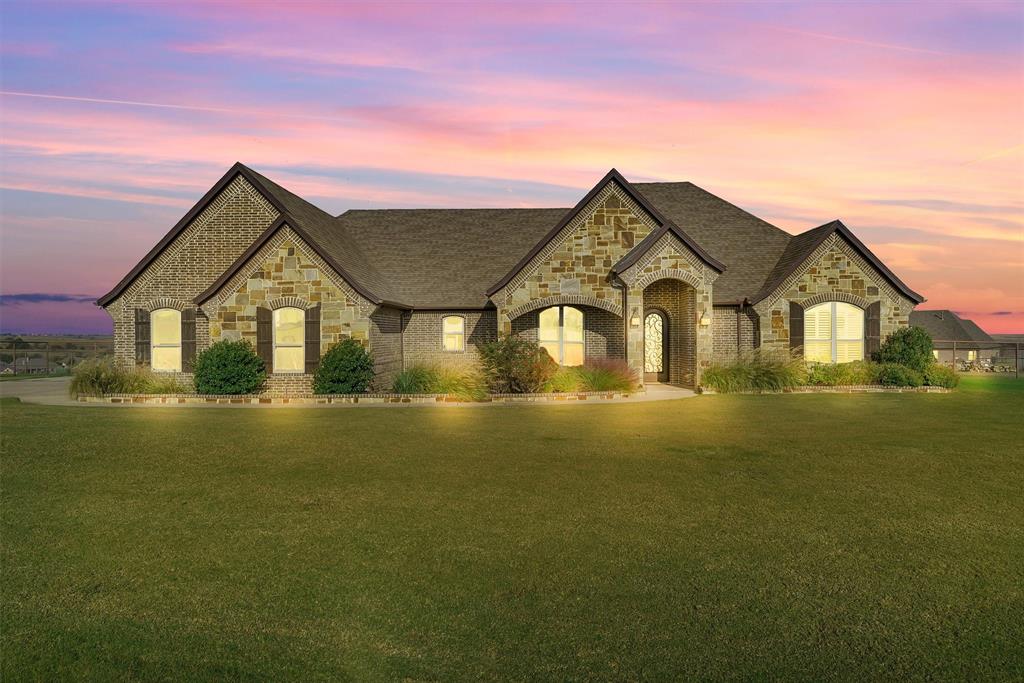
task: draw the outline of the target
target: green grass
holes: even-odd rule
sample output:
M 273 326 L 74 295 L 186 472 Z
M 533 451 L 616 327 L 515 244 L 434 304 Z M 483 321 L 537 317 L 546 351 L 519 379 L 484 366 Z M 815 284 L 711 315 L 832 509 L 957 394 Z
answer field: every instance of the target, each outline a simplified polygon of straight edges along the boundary
M 2 405 L 2 567 L 0 629 L 3 680 L 446 680 L 925 680 L 1020 680 L 1024 673 L 1024 381 L 967 377 L 954 394 L 708 396 L 672 402 L 571 406 L 375 409 L 133 409 Z

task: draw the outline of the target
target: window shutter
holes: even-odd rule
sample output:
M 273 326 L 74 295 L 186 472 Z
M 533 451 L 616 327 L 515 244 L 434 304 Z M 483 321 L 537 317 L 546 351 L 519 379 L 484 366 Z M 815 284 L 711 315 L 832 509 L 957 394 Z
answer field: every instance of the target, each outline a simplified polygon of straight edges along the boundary
M 865 355 L 866 359 L 871 359 L 873 354 L 880 350 L 880 302 L 876 301 L 868 306 L 865 311 Z
M 272 311 L 264 307 L 260 306 L 256 308 L 257 317 L 256 334 L 256 347 L 257 355 L 262 358 L 266 366 L 267 372 L 273 372 L 273 335 L 272 322 L 273 316 Z
M 321 305 L 317 305 L 306 309 L 305 314 L 305 373 L 314 373 L 319 365 L 320 355 Z
M 789 325 L 790 351 L 794 352 L 801 350 L 804 345 L 804 308 L 798 303 L 791 301 L 789 303 Z
M 181 338 L 182 372 L 192 372 L 196 353 L 196 309 L 186 309 L 181 312 Z
M 150 312 L 144 309 L 135 309 L 135 356 L 136 364 L 141 365 L 150 365 L 151 357 L 151 335 Z

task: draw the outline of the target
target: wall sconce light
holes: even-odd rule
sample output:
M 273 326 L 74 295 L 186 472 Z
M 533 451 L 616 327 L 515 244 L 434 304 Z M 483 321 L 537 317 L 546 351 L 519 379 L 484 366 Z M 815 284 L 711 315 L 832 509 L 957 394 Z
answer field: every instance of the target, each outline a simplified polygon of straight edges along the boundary
M 706 309 L 701 315 L 698 323 L 702 326 L 709 326 L 711 323 L 711 318 Z
M 640 318 L 638 312 L 634 311 L 630 318 L 630 326 L 634 328 L 639 327 L 641 323 Z

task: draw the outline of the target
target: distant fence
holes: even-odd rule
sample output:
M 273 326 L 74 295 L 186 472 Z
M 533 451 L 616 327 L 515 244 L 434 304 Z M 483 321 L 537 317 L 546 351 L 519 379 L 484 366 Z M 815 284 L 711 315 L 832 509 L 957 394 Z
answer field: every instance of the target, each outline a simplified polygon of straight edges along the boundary
M 1018 342 L 968 342 L 948 340 L 933 340 L 934 352 L 937 361 L 963 372 L 1011 374 L 1019 378 L 1024 367 L 1024 345 Z
M 58 374 L 69 371 L 83 361 L 98 358 L 113 357 L 113 339 L 78 339 L 72 338 L 56 340 L 35 341 L 16 338 L 0 340 L 0 374 L 5 375 Z

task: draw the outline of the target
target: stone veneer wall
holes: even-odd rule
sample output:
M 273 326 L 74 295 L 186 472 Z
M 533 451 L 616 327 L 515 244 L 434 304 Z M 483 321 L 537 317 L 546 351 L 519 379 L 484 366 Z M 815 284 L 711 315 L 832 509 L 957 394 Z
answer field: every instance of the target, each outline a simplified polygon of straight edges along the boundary
M 699 385 L 701 372 L 711 364 L 713 353 L 713 326 L 702 326 L 696 323 L 702 313 L 712 311 L 713 283 L 718 274 L 705 264 L 673 235 L 666 235 L 642 258 L 621 276 L 628 284 L 626 317 L 631 320 L 634 315 L 642 316 L 647 304 L 645 292 L 658 282 L 665 280 L 678 282 L 685 294 L 687 287 L 692 293 L 692 303 L 688 301 L 687 319 L 680 322 L 682 338 L 692 334 L 693 344 L 692 361 L 683 354 L 683 363 L 670 364 L 670 381 L 688 386 Z M 644 330 L 641 325 L 635 328 L 630 327 L 627 343 L 627 357 L 638 373 L 643 372 Z M 672 378 L 672 365 L 682 368 L 684 376 Z
M 406 368 L 416 365 L 435 365 L 459 367 L 474 367 L 479 361 L 477 346 L 497 338 L 497 318 L 495 310 L 473 311 L 453 311 L 415 311 L 404 314 L 404 329 L 402 341 L 403 355 Z M 447 352 L 443 350 L 442 339 L 442 319 L 450 314 L 465 318 L 466 348 L 464 352 Z
M 694 386 L 694 370 L 696 361 L 695 334 L 695 306 L 696 294 L 694 288 L 675 279 L 661 279 L 646 287 L 643 293 L 645 312 L 651 308 L 657 308 L 666 314 L 669 320 L 668 343 L 669 383 L 691 387 Z
M 217 196 L 154 261 L 129 286 L 122 294 L 104 308 L 114 321 L 114 354 L 117 362 L 130 365 L 135 363 L 134 308 L 151 309 L 168 305 L 181 310 L 194 307 L 193 298 L 210 286 L 252 243 L 279 216 L 271 204 L 240 175 L 226 186 Z M 210 343 L 209 325 L 204 313 L 199 310 L 196 324 L 197 350 L 205 349 Z
M 624 355 L 624 330 L 621 318 L 605 310 L 588 306 L 575 306 L 584 313 L 584 346 L 585 360 L 606 359 L 622 359 Z M 533 341 L 538 339 L 539 316 L 543 308 L 519 316 L 512 321 L 513 333 Z
M 768 349 L 789 349 L 789 302 L 794 301 L 806 306 L 832 300 L 846 301 L 862 307 L 877 301 L 881 303 L 881 337 L 883 341 L 890 334 L 901 327 L 907 326 L 914 303 L 898 292 L 839 235 L 834 235 L 827 240 L 806 260 L 805 265 L 784 282 L 772 296 L 759 303 L 755 309 L 760 318 L 761 347 Z
M 609 183 L 564 231 L 506 286 L 500 296 L 499 329 L 504 332 L 511 332 L 512 318 L 503 314 L 538 300 L 564 296 L 576 296 L 608 303 L 607 310 L 619 311 L 623 293 L 613 287 L 608 277 L 611 267 L 625 256 L 656 227 L 655 222 L 614 183 Z
M 250 259 L 249 263 L 211 299 L 203 306 L 211 316 L 210 335 L 213 341 L 224 339 L 246 339 L 256 345 L 256 307 L 273 308 L 289 305 L 304 308 L 319 304 L 321 308 L 321 353 L 340 340 L 351 337 L 369 346 L 370 325 L 369 306 L 346 284 L 290 229 L 284 227 Z

